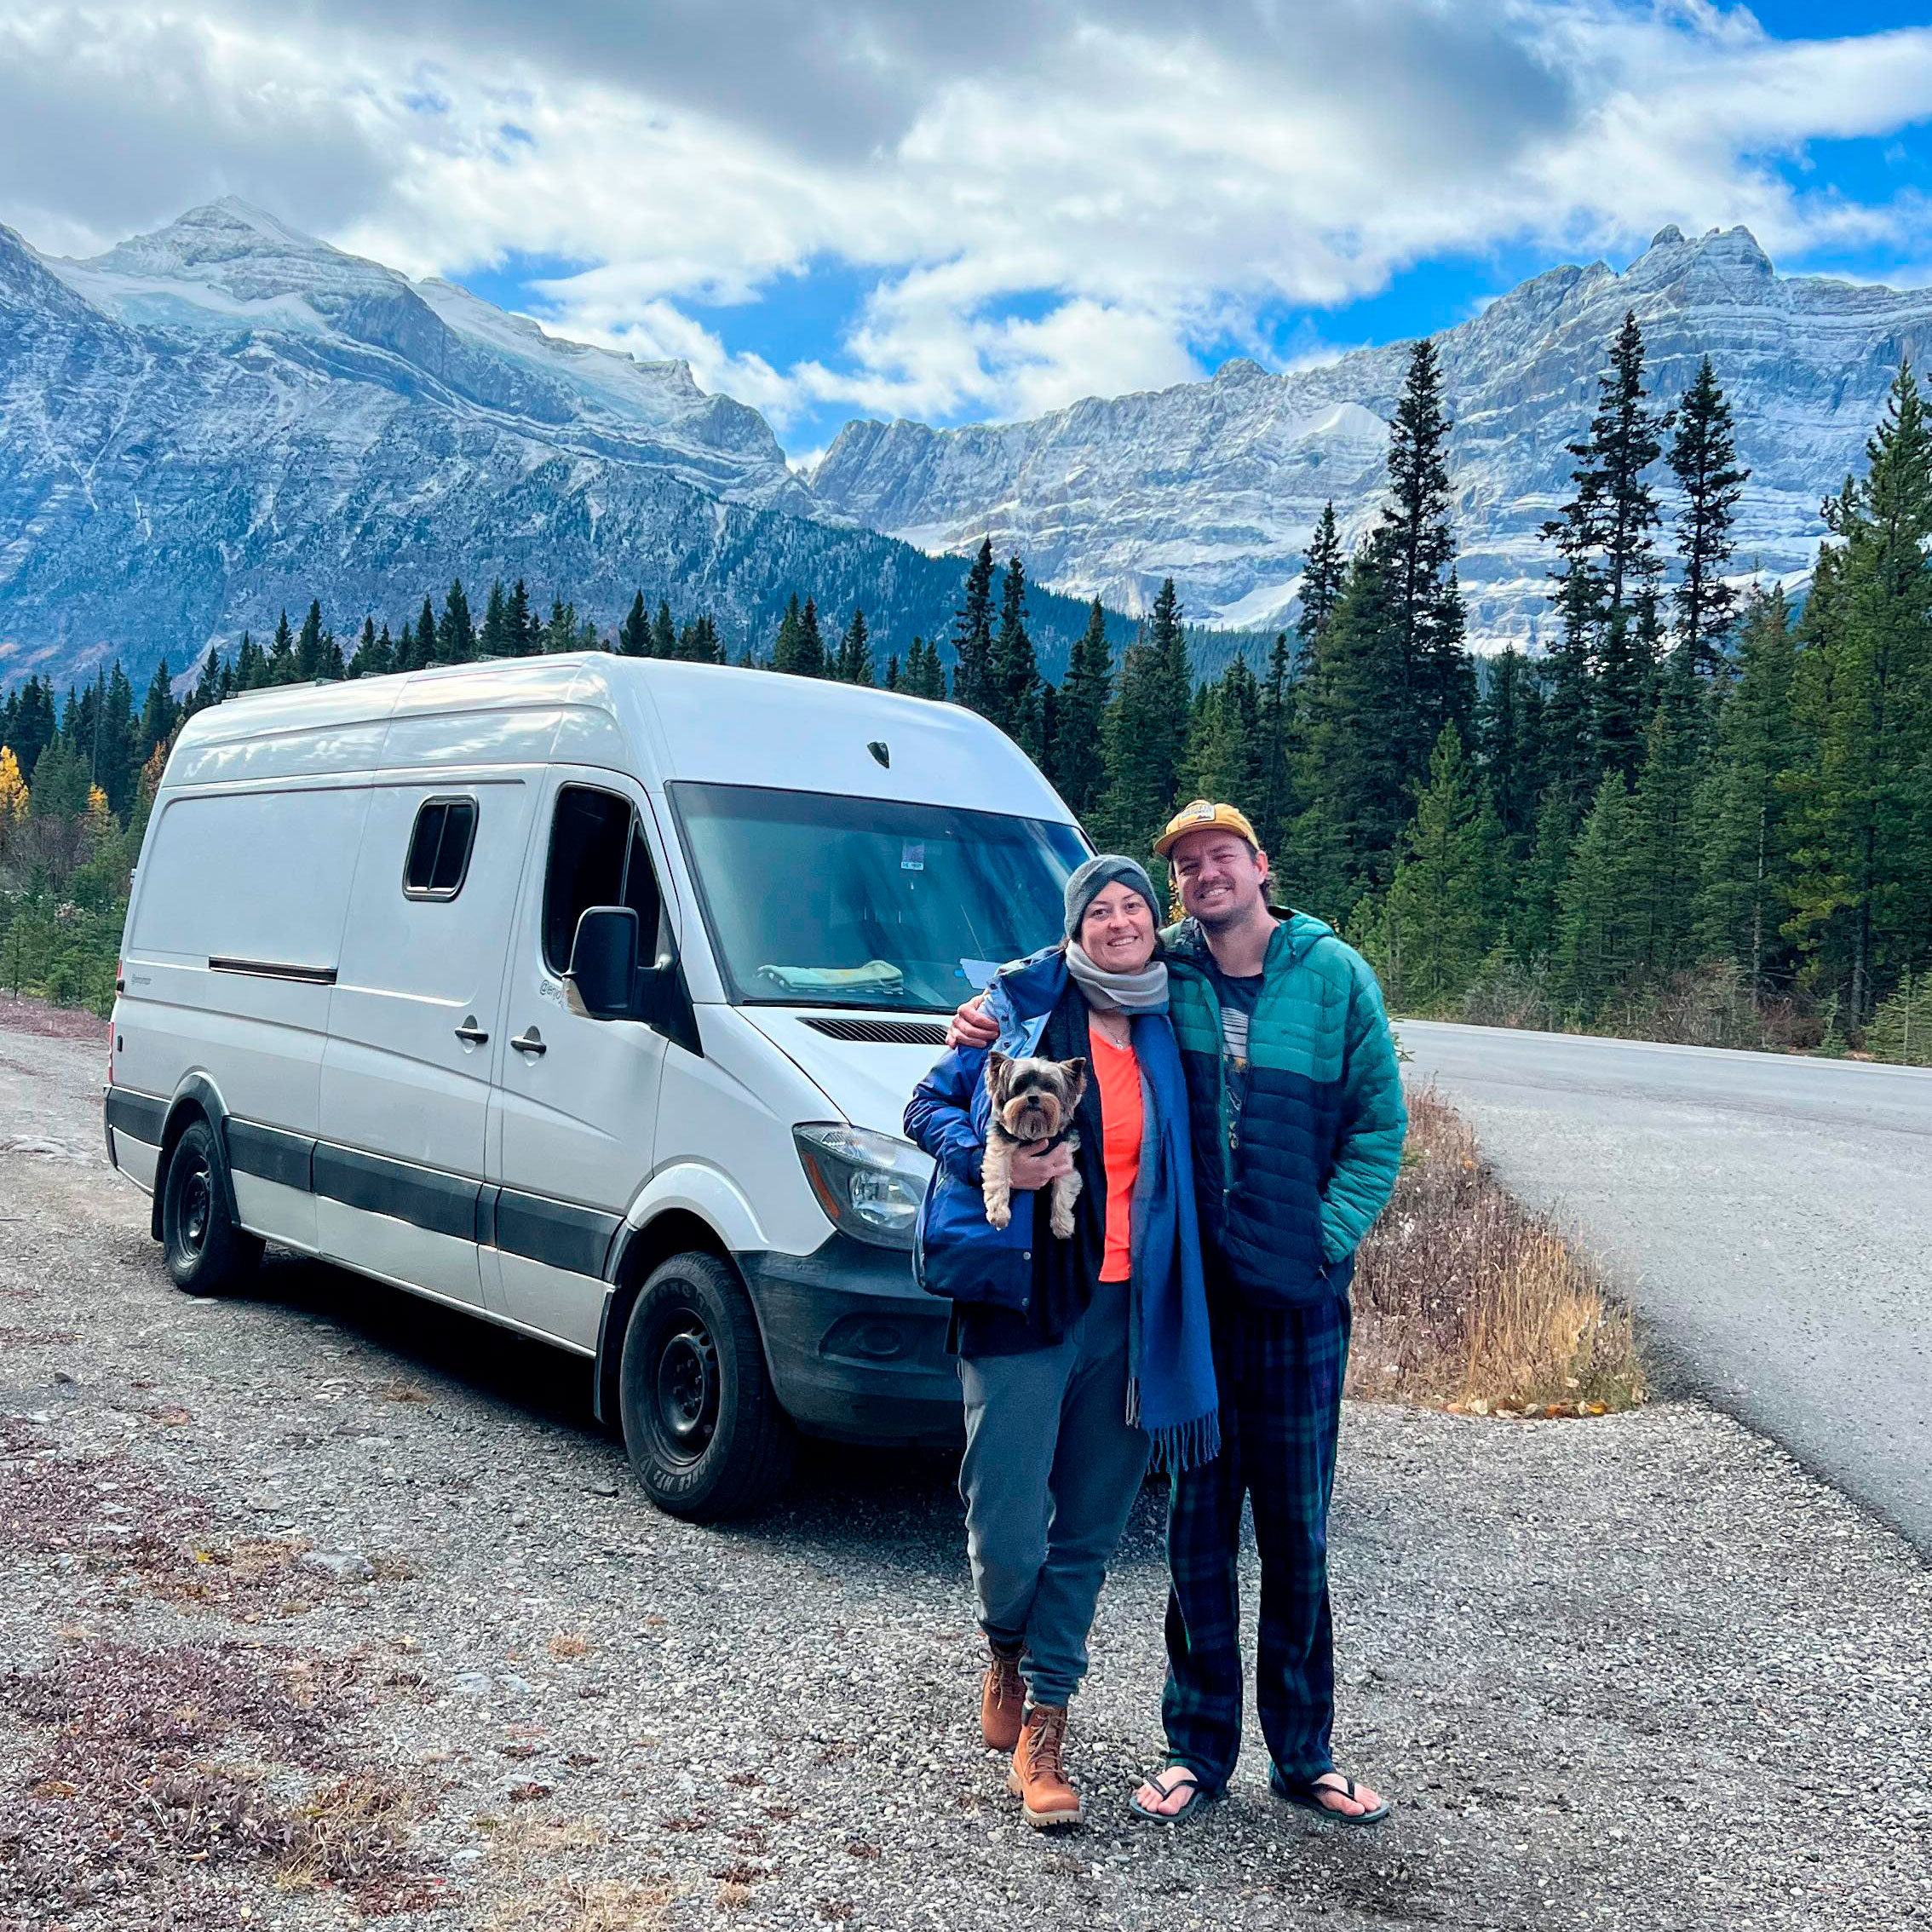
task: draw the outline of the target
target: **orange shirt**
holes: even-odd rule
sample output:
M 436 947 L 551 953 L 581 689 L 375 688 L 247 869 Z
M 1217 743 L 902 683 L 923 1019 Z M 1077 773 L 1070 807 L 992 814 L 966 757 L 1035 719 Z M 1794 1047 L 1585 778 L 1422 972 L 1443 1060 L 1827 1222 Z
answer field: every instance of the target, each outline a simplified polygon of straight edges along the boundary
M 1131 1045 L 1114 1047 L 1095 1026 L 1090 1030 L 1092 1061 L 1099 1088 L 1104 1131 L 1103 1156 L 1107 1185 L 1104 1227 L 1104 1250 L 1100 1279 L 1110 1282 L 1126 1280 L 1130 1275 L 1131 1209 L 1141 1152 L 1143 1109 L 1138 1061 Z

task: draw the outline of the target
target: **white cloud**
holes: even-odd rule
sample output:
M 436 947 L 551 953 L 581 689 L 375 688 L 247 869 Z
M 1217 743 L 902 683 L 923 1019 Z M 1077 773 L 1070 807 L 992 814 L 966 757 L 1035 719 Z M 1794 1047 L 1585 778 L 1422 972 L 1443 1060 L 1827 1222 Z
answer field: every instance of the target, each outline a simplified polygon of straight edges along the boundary
M 520 250 L 595 264 L 543 287 L 546 325 L 646 354 L 685 355 L 702 381 L 766 409 L 780 426 L 825 405 L 931 417 L 1009 416 L 1203 373 L 1191 343 L 1251 338 L 1262 308 L 1345 302 L 1431 254 L 1528 244 L 1561 255 L 1630 252 L 1666 221 L 1693 231 L 1745 221 L 1781 262 L 1852 246 L 1913 248 L 1918 204 L 1861 204 L 1780 170 L 1812 140 L 1887 136 L 1932 114 L 1932 28 L 1796 43 L 1772 41 L 1743 8 L 1592 0 L 1339 0 L 1318 9 L 1262 0 L 1202 0 L 1182 12 L 1147 0 L 988 0 L 970 17 L 883 0 L 556 0 L 540 12 L 509 0 L 347 0 L 278 7 L 213 0 L 189 16 L 134 0 L 0 0 L 0 212 L 45 247 L 91 249 L 227 191 L 409 271 L 461 274 Z M 785 277 L 825 261 L 877 275 L 839 354 L 782 367 L 729 348 L 709 306 L 785 297 Z

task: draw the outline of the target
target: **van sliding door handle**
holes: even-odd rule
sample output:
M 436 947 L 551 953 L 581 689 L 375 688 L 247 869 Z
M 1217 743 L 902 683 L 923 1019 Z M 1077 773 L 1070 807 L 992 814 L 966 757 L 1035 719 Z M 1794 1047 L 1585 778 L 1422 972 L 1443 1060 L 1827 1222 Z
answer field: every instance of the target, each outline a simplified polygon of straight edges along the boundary
M 489 1038 L 488 1032 L 479 1028 L 474 1016 L 469 1016 L 463 1023 L 454 1029 L 455 1037 L 466 1044 L 477 1045 L 486 1044 Z
M 514 1049 L 532 1057 L 540 1056 L 548 1050 L 537 1029 L 532 1026 L 521 1036 L 513 1038 L 509 1044 Z

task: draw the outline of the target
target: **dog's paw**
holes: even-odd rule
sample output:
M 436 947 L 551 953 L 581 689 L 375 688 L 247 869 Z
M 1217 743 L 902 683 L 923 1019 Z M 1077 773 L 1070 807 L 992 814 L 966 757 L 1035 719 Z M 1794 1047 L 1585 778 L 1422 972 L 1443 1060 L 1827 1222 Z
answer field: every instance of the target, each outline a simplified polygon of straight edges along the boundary
M 1009 1225 L 1011 1217 L 1010 1206 L 1003 1204 L 988 1204 L 986 1210 L 986 1216 L 989 1223 L 997 1229 L 1004 1229 Z
M 1069 1239 L 1072 1234 L 1074 1224 L 1073 1217 L 1071 1212 L 1063 1214 L 1056 1210 L 1050 1215 L 1049 1222 L 1050 1232 L 1055 1238 L 1062 1239 Z

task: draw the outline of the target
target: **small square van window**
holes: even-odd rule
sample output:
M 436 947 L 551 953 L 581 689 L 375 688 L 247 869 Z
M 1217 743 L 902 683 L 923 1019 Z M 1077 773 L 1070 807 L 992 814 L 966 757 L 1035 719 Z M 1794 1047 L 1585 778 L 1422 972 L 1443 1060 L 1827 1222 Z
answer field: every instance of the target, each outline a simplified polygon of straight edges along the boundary
M 567 970 L 578 923 L 584 911 L 593 906 L 629 906 L 638 913 L 641 944 L 649 949 L 660 933 L 661 897 L 650 857 L 628 799 L 589 787 L 571 785 L 559 792 L 553 819 L 545 881 L 543 925 L 543 960 L 551 972 L 561 976 Z
M 403 891 L 410 898 L 452 900 L 462 889 L 473 847 L 477 814 L 476 802 L 467 797 L 427 800 L 418 810 L 405 865 Z

